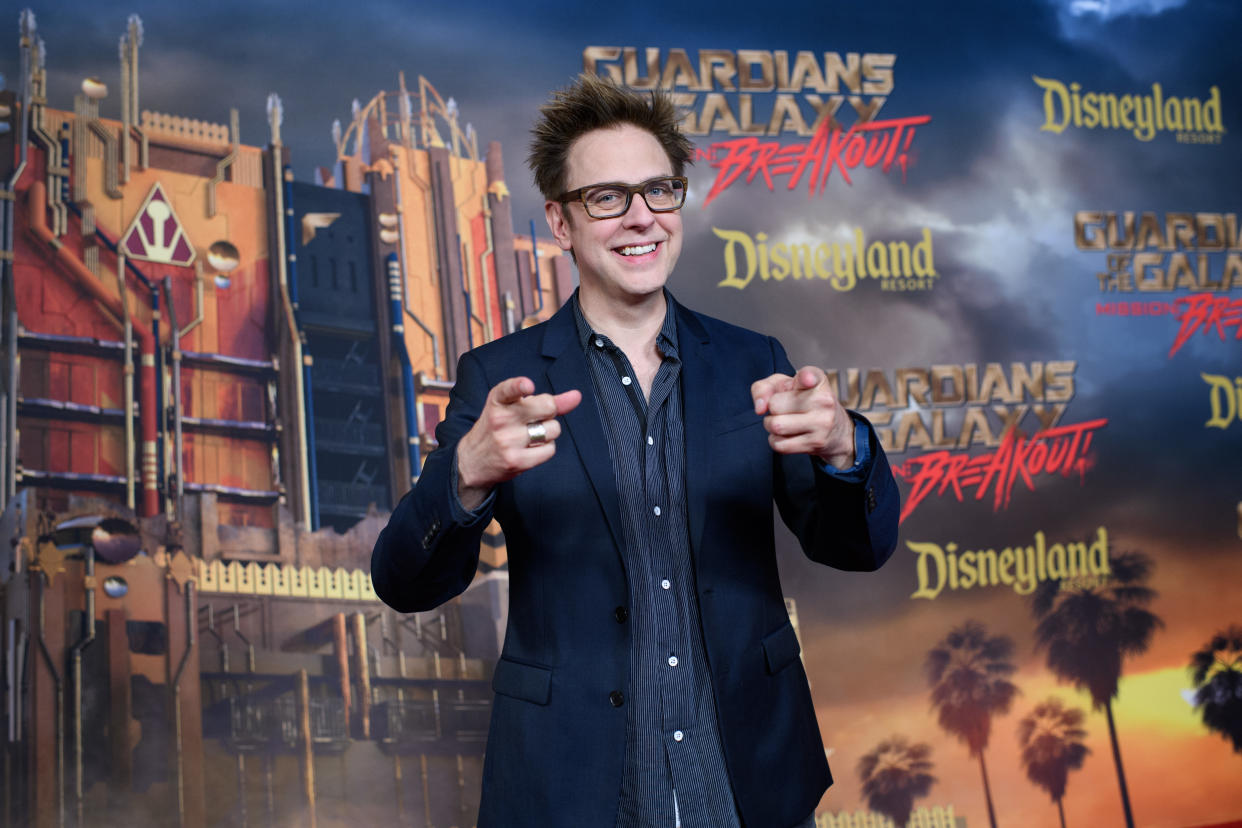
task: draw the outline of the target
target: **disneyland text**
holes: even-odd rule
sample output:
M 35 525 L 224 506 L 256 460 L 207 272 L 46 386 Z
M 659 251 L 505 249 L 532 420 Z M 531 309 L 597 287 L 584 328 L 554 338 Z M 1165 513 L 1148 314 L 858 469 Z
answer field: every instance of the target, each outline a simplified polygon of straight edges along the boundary
M 906 546 L 918 556 L 916 563 L 917 588 L 910 598 L 934 600 L 947 588 L 951 591 L 967 590 L 977 587 L 1007 586 L 1020 595 L 1029 595 L 1044 581 L 1060 581 L 1063 588 L 1087 588 L 1104 584 L 1111 574 L 1108 533 L 1101 525 L 1089 545 L 1086 541 L 1048 544 L 1043 531 L 1035 532 L 1032 545 L 960 551 L 953 541 L 943 545 L 927 542 L 907 541 Z

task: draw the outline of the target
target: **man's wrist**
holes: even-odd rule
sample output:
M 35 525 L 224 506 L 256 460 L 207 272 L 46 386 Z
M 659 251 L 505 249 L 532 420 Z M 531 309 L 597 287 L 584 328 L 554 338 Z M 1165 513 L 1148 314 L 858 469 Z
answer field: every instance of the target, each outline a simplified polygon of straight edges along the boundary
M 459 450 L 454 456 L 451 472 L 452 476 L 450 482 L 454 504 L 465 516 L 474 517 L 486 506 L 493 493 L 493 486 L 481 487 L 468 484 L 461 472 L 460 463 L 461 456 Z
M 848 435 L 843 442 L 847 446 L 848 450 L 829 454 L 823 453 L 815 455 L 825 463 L 840 471 L 848 470 L 857 464 L 857 432 L 855 423 L 852 417 L 847 416 L 848 428 Z

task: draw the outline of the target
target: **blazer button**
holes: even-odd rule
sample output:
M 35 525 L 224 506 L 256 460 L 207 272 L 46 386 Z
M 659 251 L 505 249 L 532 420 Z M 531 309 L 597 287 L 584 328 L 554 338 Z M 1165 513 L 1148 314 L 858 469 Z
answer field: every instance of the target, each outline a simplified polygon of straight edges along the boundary
M 617 606 L 614 611 L 614 617 L 618 623 L 624 623 L 628 618 L 628 609 L 624 606 Z
M 624 704 L 624 694 L 620 691 L 614 690 L 609 695 L 609 701 L 613 707 L 618 708 Z

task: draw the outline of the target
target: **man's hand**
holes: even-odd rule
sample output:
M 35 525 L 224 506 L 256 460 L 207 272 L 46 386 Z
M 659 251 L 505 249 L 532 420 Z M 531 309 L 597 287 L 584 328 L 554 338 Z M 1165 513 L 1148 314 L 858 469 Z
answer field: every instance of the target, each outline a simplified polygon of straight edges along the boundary
M 581 402 L 581 391 L 571 390 L 557 395 L 545 394 L 533 395 L 535 384 L 527 377 L 514 377 L 501 382 L 491 389 L 478 420 L 459 442 L 457 448 L 458 494 L 463 508 L 472 511 L 480 505 L 494 486 L 549 460 L 555 454 L 555 441 L 561 432 L 561 425 L 555 418 L 571 411 Z M 534 442 L 529 425 L 537 432 L 540 425 L 545 436 L 542 441 Z
M 817 367 L 809 366 L 798 370 L 795 376 L 775 374 L 754 383 L 751 388 L 756 414 L 764 416 L 764 426 L 769 434 L 769 443 L 775 452 L 785 454 L 809 454 L 821 458 L 838 469 L 847 469 L 855 463 L 855 441 L 853 421 L 846 410 L 840 406 L 824 372 Z

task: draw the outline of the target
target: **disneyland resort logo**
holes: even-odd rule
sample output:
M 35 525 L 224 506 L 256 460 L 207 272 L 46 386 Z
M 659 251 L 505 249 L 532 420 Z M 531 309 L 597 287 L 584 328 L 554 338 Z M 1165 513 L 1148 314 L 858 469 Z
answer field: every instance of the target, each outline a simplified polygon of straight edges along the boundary
M 1109 420 L 1064 421 L 1075 392 L 1076 361 L 1035 361 L 1031 362 L 942 364 L 885 370 L 853 368 L 826 372 L 842 406 L 865 414 L 874 426 L 879 440 L 892 459 L 895 477 L 906 485 L 900 518 L 903 522 L 929 499 L 987 502 L 995 512 L 1008 508 L 1014 498 L 1060 476 L 1083 484 L 1094 463 L 1094 439 Z
M 1071 540 L 1050 542 L 1043 531 L 1037 531 L 1029 542 L 1004 547 L 961 550 L 956 542 L 940 543 L 908 540 L 905 545 L 915 556 L 916 588 L 910 598 L 934 600 L 946 590 L 952 592 L 991 587 L 1005 587 L 1022 596 L 1030 596 L 1043 582 L 1058 581 L 1060 590 L 1087 590 L 1106 585 L 1112 573 L 1108 530 L 1101 525 L 1086 541 Z
M 713 234 L 724 242 L 723 257 L 725 277 L 716 286 L 744 290 L 758 278 L 760 283 L 811 280 L 823 282 L 838 292 L 852 291 L 860 282 L 871 281 L 885 291 L 926 291 L 932 288 L 939 276 L 935 266 L 931 228 L 923 228 L 916 239 L 869 239 L 862 227 L 855 227 L 836 239 L 772 239 L 764 231 L 752 235 L 740 230 L 723 229 L 713 226 Z
M 1223 342 L 1242 342 L 1242 244 L 1237 213 L 1212 212 L 1135 212 L 1077 211 L 1074 217 L 1074 242 L 1077 249 L 1102 254 L 1103 269 L 1095 274 L 1101 293 L 1127 295 L 1123 298 L 1096 301 L 1096 317 L 1166 317 L 1170 322 L 1170 359 L 1195 336 Z
M 694 52 L 678 48 L 591 46 L 583 49 L 583 71 L 607 77 L 634 90 L 666 89 L 684 114 L 683 130 L 690 135 L 724 134 L 730 137 L 698 150 L 696 159 L 706 161 L 716 174 L 704 201 L 704 207 L 739 182 L 747 186 L 758 183 L 769 190 L 806 188 L 809 194 L 822 194 L 834 176 L 851 185 L 855 174 L 863 170 L 900 171 L 904 178 L 913 160 L 912 151 L 918 128 L 930 122 L 930 115 L 881 117 L 881 111 L 894 87 L 895 53 L 877 53 L 701 49 Z M 781 140 L 788 135 L 802 140 Z
M 1220 144 L 1224 133 L 1220 88 L 1211 86 L 1205 98 L 1168 95 L 1159 83 L 1152 83 L 1149 92 L 1125 94 L 1084 90 L 1081 83 L 1032 76 L 1032 80 L 1042 91 L 1043 120 L 1040 130 L 1059 134 L 1070 128 L 1093 130 L 1108 129 L 1129 131 L 1138 141 L 1152 141 L 1159 133 L 1172 133 L 1178 143 L 1197 144 Z

